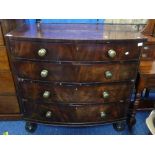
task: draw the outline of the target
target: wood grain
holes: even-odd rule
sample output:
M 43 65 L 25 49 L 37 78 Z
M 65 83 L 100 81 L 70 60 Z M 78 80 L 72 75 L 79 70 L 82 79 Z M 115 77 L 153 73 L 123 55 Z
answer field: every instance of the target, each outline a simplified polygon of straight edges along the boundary
M 146 44 L 142 49 L 142 53 L 141 60 L 152 60 L 152 62 L 155 58 L 155 45 L 148 45 Z
M 139 71 L 140 69 L 140 74 L 145 74 L 143 75 L 147 74 L 149 76 L 154 76 L 155 74 L 155 61 L 141 61 L 140 64 Z
M 11 41 L 11 45 L 12 53 L 15 57 L 21 58 L 34 60 L 51 61 L 105 61 L 134 60 L 139 59 L 140 51 L 139 47 L 138 47 L 136 42 L 130 42 L 132 41 L 127 42 L 115 43 L 108 43 L 98 44 L 94 43 L 90 44 L 86 43 L 81 44 L 77 43 L 51 43 L 39 42 L 19 41 Z M 112 59 L 108 56 L 108 52 L 111 48 L 112 49 L 116 51 L 116 57 Z M 47 53 L 44 57 L 39 57 L 37 52 L 41 49 L 46 49 Z M 126 52 L 128 52 L 128 55 L 126 55 Z
M 15 95 L 15 91 L 14 84 L 11 73 L 9 72 L 0 72 L 0 95 Z
M 22 96 L 23 98 L 28 99 L 35 101 L 43 102 L 47 102 L 54 103 L 52 102 L 68 104 L 69 103 L 100 103 L 119 102 L 123 100 L 129 100 L 130 96 L 131 88 L 132 90 L 132 86 L 130 83 L 126 83 L 122 84 L 122 83 L 117 84 L 113 84 L 103 85 L 105 84 L 99 85 L 79 86 L 75 85 L 57 86 L 55 86 L 51 84 L 47 84 L 35 83 L 23 82 L 25 83 L 20 83 Z M 50 91 L 50 95 L 48 99 L 44 99 L 43 97 L 43 93 L 46 91 Z M 109 93 L 109 97 L 108 98 L 104 98 L 103 96 L 103 92 L 107 92 Z
M 140 52 L 141 48 L 138 43 L 143 43 L 147 39 L 130 25 L 80 24 L 31 24 L 29 25 L 25 25 L 7 34 L 6 37 L 9 47 L 9 54 L 14 75 L 21 104 L 23 108 L 23 118 L 29 121 L 53 124 L 74 125 L 78 124 L 82 125 L 89 124 L 96 124 L 100 123 L 121 121 L 127 119 L 127 115 L 129 114 L 129 100 L 131 96 L 131 90 L 137 75 L 137 70 L 139 63 Z M 116 57 L 112 60 L 107 53 L 110 48 L 116 51 Z M 38 50 L 44 47 L 47 51 L 47 54 L 41 58 L 38 55 Z M 51 92 L 50 98 L 46 100 L 42 98 L 42 94 L 47 90 Z M 110 92 L 110 96 L 107 100 L 102 98 L 102 94 L 104 90 L 108 90 Z M 46 78 L 41 77 L 41 71 L 47 70 L 48 74 Z M 106 70 L 112 72 L 112 77 L 108 79 L 105 75 Z M 51 118 L 47 118 L 46 113 L 51 110 Z
M 24 40 L 23 39 L 40 41 L 44 38 L 44 41 L 56 42 L 83 42 L 89 42 L 89 43 L 93 42 L 100 43 L 112 41 L 116 42 L 123 41 L 133 41 L 137 42 L 146 40 L 144 36 L 139 33 L 132 25 L 120 25 L 114 24 L 116 25 L 106 24 L 41 24 L 38 28 L 37 24 L 26 24 L 23 26 L 18 28 L 14 31 L 8 33 L 6 37 L 10 37 L 10 39 L 15 39 Z
M 126 80 L 135 79 L 136 73 L 137 62 L 133 63 L 129 63 L 101 64 L 82 64 L 74 62 L 70 64 L 67 63 L 61 64 L 37 62 L 21 61 L 15 61 L 14 64 L 16 71 L 18 76 L 22 78 L 26 78 L 34 80 L 38 80 L 56 82 L 108 82 L 121 81 Z M 105 76 L 105 71 L 111 71 L 113 75 L 111 79 L 107 79 Z M 44 78 L 42 78 L 40 74 L 42 70 L 48 70 L 48 76 Z
M 0 26 L 0 46 L 3 46 L 4 44 L 3 35 L 2 34 L 1 23 Z
M 55 123 L 76 123 L 83 123 L 87 124 L 88 123 L 92 123 L 97 122 L 95 123 L 104 122 L 113 121 L 117 119 L 121 119 L 126 117 L 126 107 L 125 103 L 118 103 L 103 105 L 94 105 L 74 106 L 48 106 L 44 104 L 40 105 L 30 102 L 24 102 L 24 107 L 25 111 L 24 114 L 26 119 L 33 120 L 31 119 L 44 122 Z M 52 113 L 52 117 L 50 118 L 46 118 L 46 113 L 49 111 L 53 112 Z M 105 112 L 106 114 L 107 115 L 103 118 L 101 118 L 101 112 Z
M 16 96 L 0 96 L 0 114 L 13 114 L 14 113 L 15 114 L 20 113 L 18 102 Z
M 10 69 L 7 55 L 6 47 L 4 46 L 0 46 L 0 71 L 10 71 Z

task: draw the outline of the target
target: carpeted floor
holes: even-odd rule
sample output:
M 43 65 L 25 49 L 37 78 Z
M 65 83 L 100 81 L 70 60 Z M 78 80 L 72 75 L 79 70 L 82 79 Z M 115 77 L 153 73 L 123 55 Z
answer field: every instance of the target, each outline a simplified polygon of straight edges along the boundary
M 98 126 L 88 127 L 81 127 L 75 128 L 52 126 L 47 125 L 39 124 L 37 130 L 31 135 L 131 135 L 129 134 L 138 135 L 145 135 L 149 132 L 145 123 L 146 116 L 147 118 L 149 114 L 149 112 L 138 112 L 136 116 L 137 122 L 133 129 L 133 131 L 131 134 L 128 130 L 126 126 L 126 128 L 124 131 L 118 132 L 114 130 L 111 124 L 107 124 Z M 30 135 L 30 133 L 26 132 L 25 127 L 25 122 L 23 121 L 1 121 L 0 124 L 0 135 L 4 134 L 3 133 L 3 132 L 8 131 L 9 135 Z

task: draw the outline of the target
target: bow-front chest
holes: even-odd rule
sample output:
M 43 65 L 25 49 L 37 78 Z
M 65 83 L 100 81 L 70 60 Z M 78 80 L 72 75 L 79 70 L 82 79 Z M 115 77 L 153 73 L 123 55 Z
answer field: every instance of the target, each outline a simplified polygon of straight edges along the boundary
M 22 109 L 23 117 L 28 122 L 26 127 L 29 131 L 37 126 L 34 124 L 39 122 L 48 124 L 69 125 L 75 126 L 78 125 L 91 125 L 112 122 L 117 130 L 122 129 L 122 121 L 127 120 L 129 113 L 129 108 L 132 93 L 137 75 L 137 71 L 139 64 L 139 59 L 143 43 L 146 39 L 130 25 L 115 25 L 93 24 L 34 24 L 30 25 L 25 25 L 11 32 L 6 35 L 12 69 L 19 101 Z

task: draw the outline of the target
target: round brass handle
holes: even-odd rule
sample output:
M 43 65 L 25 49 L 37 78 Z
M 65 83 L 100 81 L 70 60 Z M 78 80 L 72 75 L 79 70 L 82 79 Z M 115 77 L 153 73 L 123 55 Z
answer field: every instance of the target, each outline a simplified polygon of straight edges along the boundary
M 109 98 L 110 94 L 106 91 L 104 91 L 103 94 L 103 98 L 106 98 L 104 99 Z
M 49 98 L 50 94 L 50 92 L 49 91 L 45 91 L 43 94 L 43 98 Z
M 47 52 L 46 49 L 40 49 L 39 51 L 38 49 L 38 54 L 40 57 L 44 57 L 45 56 Z
M 114 58 L 116 55 L 116 51 L 115 51 L 112 49 L 111 48 L 108 52 L 108 56 L 111 58 Z
M 108 79 L 112 78 L 112 76 L 113 76 L 111 71 L 105 71 L 105 77 Z
M 106 113 L 104 111 L 100 112 L 100 114 L 101 118 L 105 118 L 106 117 Z
M 48 76 L 48 70 L 42 70 L 41 73 L 41 77 L 45 78 L 46 77 Z
M 46 114 L 46 118 L 51 118 L 52 116 L 52 112 L 51 111 L 47 111 Z

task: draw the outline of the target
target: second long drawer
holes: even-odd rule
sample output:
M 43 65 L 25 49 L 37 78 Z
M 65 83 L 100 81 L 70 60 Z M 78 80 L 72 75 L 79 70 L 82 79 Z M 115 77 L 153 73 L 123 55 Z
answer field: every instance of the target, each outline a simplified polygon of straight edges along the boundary
M 136 74 L 137 62 L 120 63 L 104 64 L 103 63 L 99 64 L 93 64 L 67 63 L 60 64 L 58 63 L 47 63 L 41 62 L 21 61 L 14 61 L 15 68 L 19 77 L 28 79 L 37 80 L 47 81 L 56 82 L 111 82 L 127 80 L 135 79 Z
M 65 86 L 59 85 L 45 84 L 39 83 L 21 82 L 20 85 L 22 89 L 21 88 L 22 97 L 26 99 L 35 100 L 33 101 L 50 102 L 73 103 L 97 103 L 114 102 L 129 99 L 132 87 L 133 86 L 129 83 L 110 84 L 106 85 L 107 84 L 97 85 L 87 85 L 83 86 L 73 85 L 63 85 Z

